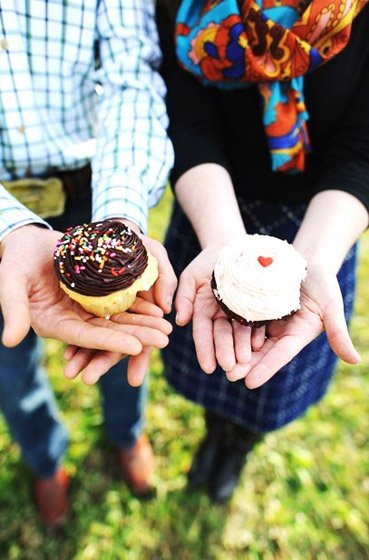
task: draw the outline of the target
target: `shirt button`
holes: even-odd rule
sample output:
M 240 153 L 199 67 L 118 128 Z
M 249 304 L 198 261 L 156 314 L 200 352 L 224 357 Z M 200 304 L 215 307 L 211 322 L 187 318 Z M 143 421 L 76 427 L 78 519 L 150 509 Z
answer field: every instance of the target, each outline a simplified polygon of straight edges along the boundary
M 8 49 L 8 42 L 5 38 L 1 38 L 3 39 L 0 39 L 0 49 L 4 50 L 5 51 L 9 50 Z

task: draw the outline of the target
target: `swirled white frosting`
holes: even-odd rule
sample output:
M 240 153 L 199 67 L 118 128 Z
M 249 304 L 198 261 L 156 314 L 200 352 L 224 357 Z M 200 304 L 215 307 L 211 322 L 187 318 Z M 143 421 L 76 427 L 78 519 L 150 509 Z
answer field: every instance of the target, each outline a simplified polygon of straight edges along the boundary
M 282 318 L 300 308 L 300 285 L 306 274 L 306 261 L 290 243 L 271 236 L 254 234 L 245 236 L 242 240 L 233 241 L 222 248 L 214 270 L 217 296 L 231 311 L 249 321 L 262 321 Z

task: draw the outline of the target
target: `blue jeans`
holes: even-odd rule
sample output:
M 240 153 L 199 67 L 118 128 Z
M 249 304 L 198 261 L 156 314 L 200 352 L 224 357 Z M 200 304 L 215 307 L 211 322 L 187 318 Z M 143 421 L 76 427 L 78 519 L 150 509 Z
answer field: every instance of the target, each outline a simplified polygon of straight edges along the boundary
M 7 421 L 11 434 L 20 447 L 24 458 L 36 476 L 45 477 L 52 475 L 61 463 L 68 444 L 68 433 L 58 417 L 58 412 L 54 396 L 47 377 L 40 364 L 42 355 L 42 342 L 32 330 L 16 348 L 6 348 L 0 343 L 0 407 Z M 128 385 L 126 378 L 126 359 L 112 368 L 99 382 L 106 431 L 113 444 L 119 448 L 128 448 L 133 446 L 143 427 L 143 414 L 146 398 L 146 385 L 136 389 Z M 48 221 L 57 229 L 64 230 L 67 226 L 89 221 L 90 211 L 90 200 L 82 204 L 80 200 L 68 205 L 66 214 L 60 218 Z M 0 329 L 3 330 L 3 321 L 0 313 Z
M 31 330 L 26 338 L 16 348 L 6 348 L 0 342 L 0 407 L 6 419 L 10 431 L 14 439 L 20 446 L 23 456 L 35 475 L 45 477 L 52 475 L 60 464 L 68 444 L 68 433 L 58 417 L 57 406 L 47 376 L 40 364 L 42 353 L 42 342 Z M 126 380 L 126 359 L 112 368 L 99 382 L 106 431 L 113 444 L 121 449 L 133 446 L 142 429 L 146 387 L 136 388 L 130 387 Z M 2 328 L 2 318 L 0 324 Z

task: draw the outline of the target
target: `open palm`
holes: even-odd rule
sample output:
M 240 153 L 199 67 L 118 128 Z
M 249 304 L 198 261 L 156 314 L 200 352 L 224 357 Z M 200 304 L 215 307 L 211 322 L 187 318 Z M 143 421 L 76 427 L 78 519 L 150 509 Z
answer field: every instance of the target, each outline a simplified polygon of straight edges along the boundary
M 219 254 L 219 247 L 209 247 L 201 252 L 187 267 L 180 276 L 178 290 L 175 302 L 177 313 L 176 321 L 179 326 L 186 325 L 192 318 L 193 324 L 193 335 L 196 352 L 199 363 L 204 372 L 209 373 L 213 372 L 217 364 L 231 375 L 238 375 L 240 371 L 244 371 L 245 365 L 249 363 L 252 349 L 258 349 L 264 341 L 264 329 L 258 329 L 252 334 L 252 329 L 235 322 L 230 322 L 217 303 L 211 289 L 211 278 L 215 263 Z
M 168 328 L 165 320 L 154 317 L 143 325 L 112 321 L 95 317 L 85 311 L 62 291 L 54 272 L 53 253 L 56 242 L 61 235 L 59 232 L 46 230 L 32 225 L 20 228 L 7 236 L 2 246 L 3 252 L 0 267 L 0 298 L 4 322 L 3 341 L 5 345 L 14 346 L 22 340 L 31 326 L 42 337 L 55 338 L 76 346 L 98 350 L 120 352 L 131 355 L 139 355 L 145 345 L 157 345 L 161 346 L 167 342 L 166 333 Z
M 345 320 L 342 296 L 336 276 L 322 266 L 308 267 L 308 275 L 302 286 L 301 295 L 301 309 L 289 318 L 271 322 L 267 328 L 267 339 L 261 348 L 254 353 L 250 362 L 238 376 L 228 376 L 233 380 L 244 378 L 246 385 L 250 388 L 255 388 L 266 382 L 285 365 L 289 362 L 309 343 L 325 330 L 331 348 L 340 358 L 349 363 L 353 364 L 358 362 L 360 358 L 352 343 Z

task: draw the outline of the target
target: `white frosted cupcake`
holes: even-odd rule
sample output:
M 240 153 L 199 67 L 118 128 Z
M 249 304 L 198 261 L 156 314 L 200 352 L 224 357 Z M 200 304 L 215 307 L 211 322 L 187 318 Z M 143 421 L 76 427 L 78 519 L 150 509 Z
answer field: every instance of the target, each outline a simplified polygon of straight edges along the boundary
M 222 248 L 217 262 L 214 269 L 211 285 L 215 298 L 230 320 L 236 320 L 243 324 L 256 327 L 264 325 L 273 320 L 285 318 L 300 309 L 300 293 L 301 283 L 306 275 L 306 261 L 291 244 L 272 236 L 255 234 L 246 236 L 240 240 L 231 242 Z

